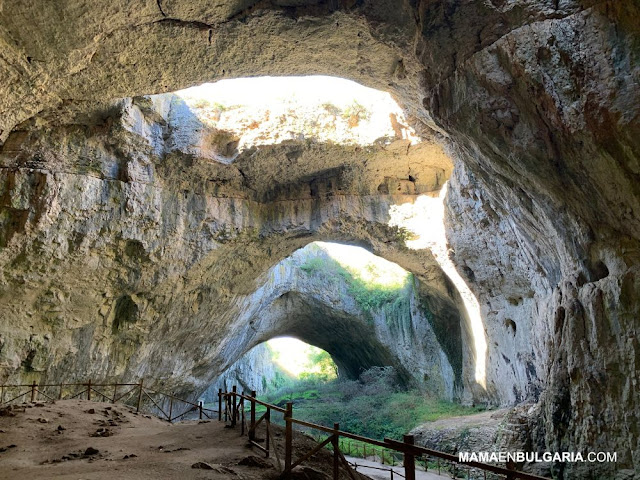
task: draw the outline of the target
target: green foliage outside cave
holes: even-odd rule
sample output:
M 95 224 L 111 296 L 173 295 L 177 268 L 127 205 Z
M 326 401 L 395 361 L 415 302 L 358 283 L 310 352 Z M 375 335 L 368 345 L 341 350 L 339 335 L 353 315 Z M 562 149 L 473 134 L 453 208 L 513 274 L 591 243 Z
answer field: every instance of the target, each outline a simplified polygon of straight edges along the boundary
M 321 255 L 318 248 L 315 255 L 309 257 L 299 268 L 308 275 L 325 276 L 328 286 L 340 279 L 346 282 L 349 295 L 353 298 L 369 320 L 372 321 L 374 312 L 383 310 L 388 323 L 394 322 L 401 325 L 406 324 L 411 321 L 411 297 L 415 290 L 415 283 L 413 275 L 408 272 L 405 278 L 392 283 L 375 281 L 377 266 L 372 263 L 367 265 L 368 273 L 367 278 L 360 272 L 343 266 L 337 261 L 326 255 Z M 423 309 L 428 319 L 430 315 L 429 310 Z
M 277 389 L 268 392 L 260 399 L 282 407 L 290 400 L 294 405 L 294 417 L 306 421 L 330 427 L 337 422 L 342 430 L 375 439 L 394 438 L 399 440 L 412 429 L 423 423 L 449 417 L 478 413 L 483 409 L 476 407 L 469 407 L 437 398 L 417 389 L 406 390 L 400 387 L 395 370 L 391 367 L 374 367 L 362 373 L 358 380 L 338 379 L 326 380 L 319 376 L 310 376 L 289 382 Z M 279 415 L 275 415 L 271 418 L 278 423 L 282 423 Z

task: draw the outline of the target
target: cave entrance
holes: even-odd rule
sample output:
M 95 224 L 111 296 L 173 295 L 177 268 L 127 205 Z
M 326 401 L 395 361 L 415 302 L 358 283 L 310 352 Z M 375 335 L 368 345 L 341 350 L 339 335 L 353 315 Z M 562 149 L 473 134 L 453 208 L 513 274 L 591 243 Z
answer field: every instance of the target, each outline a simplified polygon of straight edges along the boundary
M 255 300 L 232 327 L 242 341 L 222 355 L 235 362 L 253 347 L 276 337 L 291 336 L 327 351 L 337 366 L 342 378 L 358 379 L 363 372 L 374 367 L 393 367 L 400 384 L 429 390 L 433 395 L 448 399 L 458 398 L 462 383 L 462 340 L 457 312 L 451 317 L 430 310 L 434 306 L 422 296 L 420 282 L 413 274 L 398 265 L 357 246 L 323 242 L 312 242 L 289 256 L 270 269 L 260 280 L 261 285 L 255 293 Z M 230 362 L 221 372 L 230 367 Z
M 409 233 L 405 246 L 414 250 L 428 250 L 461 298 L 459 307 L 468 349 L 460 363 L 473 372 L 467 375 L 469 382 L 480 387 L 480 391 L 486 389 L 486 340 L 478 303 L 449 258 L 444 225 L 444 199 L 447 181 L 452 172 L 451 160 L 432 139 L 424 141 L 410 128 L 402 110 L 388 93 L 372 89 L 344 79 L 320 76 L 297 77 L 261 77 L 224 80 L 175 92 L 171 110 L 183 127 L 174 144 L 183 150 L 225 164 L 237 166 L 242 176 L 242 183 L 262 202 L 308 193 L 300 190 L 299 184 L 308 184 L 311 198 L 357 191 L 358 195 L 387 195 L 391 200 L 382 208 L 388 211 L 388 225 L 399 229 L 400 234 Z M 381 155 L 368 156 L 356 148 L 352 158 L 345 159 L 342 151 L 325 152 L 320 148 L 308 146 L 317 144 L 355 146 L 383 150 Z M 287 151 L 268 150 L 278 164 L 262 165 L 259 150 L 282 144 Z M 404 266 L 413 271 L 422 267 L 407 262 Z M 445 326 L 446 333 L 440 336 L 452 335 Z
M 204 395 L 205 401 L 212 401 L 216 399 L 218 390 L 230 391 L 233 385 L 244 391 L 256 390 L 258 395 L 265 395 L 284 388 L 295 390 L 304 388 L 304 384 L 324 383 L 337 379 L 339 372 L 338 367 L 329 353 L 322 349 L 309 344 L 293 337 L 277 337 L 255 346 L 244 355 L 220 376 Z

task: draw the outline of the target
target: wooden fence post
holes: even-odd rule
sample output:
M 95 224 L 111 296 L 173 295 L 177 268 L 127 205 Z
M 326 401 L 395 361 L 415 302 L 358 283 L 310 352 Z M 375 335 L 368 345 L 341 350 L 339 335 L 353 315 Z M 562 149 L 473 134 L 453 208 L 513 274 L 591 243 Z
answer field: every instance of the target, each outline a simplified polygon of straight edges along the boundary
M 31 403 L 34 403 L 36 398 L 36 389 L 37 385 L 35 379 L 32 384 L 31 391 Z
M 63 386 L 65 385 L 61 383 L 60 385 L 59 398 L 57 399 L 62 400 L 63 396 Z
M 339 480 L 339 459 L 340 461 L 339 452 L 339 423 L 334 423 L 334 433 L 331 441 L 333 448 L 333 480 Z
M 1 386 L 0 387 L 0 405 L 4 403 L 4 385 L 3 385 Z
M 170 402 L 169 403 L 169 408 L 168 419 L 169 423 L 172 423 L 172 416 L 173 402 L 173 398 L 171 395 L 169 398 Z
M 91 399 L 91 379 L 89 379 L 87 385 L 86 383 L 87 389 L 87 400 L 90 401 Z
M 405 480 L 415 480 L 415 457 L 413 453 L 404 452 L 404 458 Z M 403 438 L 404 443 L 411 445 L 414 445 L 414 435 L 404 435 Z
M 237 415 L 237 403 L 236 405 L 237 397 L 237 387 L 234 385 L 232 388 L 232 403 L 231 416 L 232 414 L 231 425 L 233 427 L 235 427 L 236 423 Z
M 246 392 L 242 391 L 240 402 L 240 412 L 241 432 L 241 436 L 243 436 L 245 432 L 245 422 L 244 401 L 244 397 L 245 393 Z
M 266 454 L 266 458 L 269 458 L 270 454 L 270 423 L 271 411 L 270 407 L 267 407 L 267 410 L 265 418 L 266 432 L 265 444 Z
M 218 394 L 218 420 L 221 421 L 222 419 L 222 389 L 219 389 Z
M 255 440 L 255 433 L 256 411 L 256 405 L 255 401 L 256 395 L 256 391 L 254 390 L 250 392 L 252 398 L 250 403 L 250 417 L 249 440 Z
M 141 400 L 143 392 L 143 379 L 141 379 L 139 385 L 139 391 L 138 395 L 137 404 L 136 413 L 139 413 L 140 408 L 141 404 Z
M 286 402 L 285 421 L 286 422 L 285 429 L 285 472 L 291 472 L 292 456 L 292 422 L 291 420 L 293 416 L 292 410 L 293 406 L 293 402 Z

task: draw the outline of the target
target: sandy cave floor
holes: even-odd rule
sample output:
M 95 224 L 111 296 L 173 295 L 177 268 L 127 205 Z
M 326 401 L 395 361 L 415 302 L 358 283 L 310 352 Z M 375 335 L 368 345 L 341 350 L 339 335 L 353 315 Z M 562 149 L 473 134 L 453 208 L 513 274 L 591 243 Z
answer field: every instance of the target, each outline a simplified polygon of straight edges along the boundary
M 52 403 L 40 403 L 0 409 L 0 479 L 72 479 L 76 480 L 151 479 L 262 479 L 277 478 L 276 458 L 266 459 L 258 449 L 247 447 L 247 437 L 241 437 L 239 429 L 225 428 L 224 423 L 216 421 L 190 421 L 172 424 L 149 415 L 139 414 L 126 405 L 79 400 L 65 400 Z M 330 452 L 323 452 L 297 474 L 295 478 L 318 479 L 330 478 L 331 464 Z M 297 433 L 294 439 L 295 458 L 312 448 L 315 442 Z M 273 433 L 283 459 L 284 437 L 280 428 L 274 425 Z M 203 462 L 213 469 L 192 468 L 198 462 Z

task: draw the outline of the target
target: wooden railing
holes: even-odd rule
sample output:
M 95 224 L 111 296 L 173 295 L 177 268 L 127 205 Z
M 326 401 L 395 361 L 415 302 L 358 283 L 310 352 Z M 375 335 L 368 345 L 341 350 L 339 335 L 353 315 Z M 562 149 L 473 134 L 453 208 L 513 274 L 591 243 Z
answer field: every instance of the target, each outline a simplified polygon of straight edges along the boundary
M 308 460 L 315 454 L 330 444 L 333 452 L 333 480 L 339 480 L 340 465 L 352 479 L 356 480 L 356 475 L 340 449 L 340 438 L 346 438 L 400 453 L 403 458 L 404 476 L 405 480 L 416 480 L 416 458 L 438 459 L 438 467 L 440 471 L 440 460 L 452 464 L 454 469 L 466 470 L 468 478 L 472 468 L 486 478 L 513 480 L 549 480 L 547 478 L 494 465 L 471 461 L 462 463 L 456 455 L 415 445 L 413 435 L 404 435 L 403 441 L 386 438 L 382 441 L 340 430 L 338 422 L 331 428 L 297 419 L 293 417 L 293 402 L 288 402 L 284 408 L 258 400 L 254 390 L 249 396 L 238 392 L 235 386 L 231 392 L 218 391 L 219 419 L 228 422 L 234 428 L 240 421 L 241 435 L 248 434 L 250 444 L 265 453 L 267 458 L 274 452 L 281 473 L 280 478 L 286 479 L 294 468 Z M 329 435 L 329 436 L 297 459 L 293 459 L 293 424 Z M 278 450 L 273 443 L 275 439 L 271 432 L 271 412 L 282 413 L 285 426 L 284 462 L 281 461 Z M 264 422 L 266 434 L 264 441 L 264 446 L 256 441 L 256 429 Z M 264 406 L 266 410 L 260 418 L 256 419 L 256 405 Z M 249 424 L 246 423 L 245 401 L 249 402 Z
M 33 403 L 43 398 L 48 401 L 65 400 L 85 397 L 88 401 L 99 399 L 111 403 L 121 402 L 125 399 L 127 404 L 136 408 L 136 412 L 140 412 L 141 408 L 146 405 L 153 405 L 155 409 L 152 413 L 170 422 L 177 420 L 192 412 L 197 412 L 199 419 L 207 418 L 211 419 L 216 410 L 205 408 L 201 401 L 197 404 L 177 397 L 171 394 L 144 387 L 144 380 L 137 383 L 95 383 L 89 380 L 84 383 L 37 384 L 34 380 L 33 384 L 0 385 L 0 406 L 13 403 L 21 399 L 28 400 Z M 182 405 L 181 413 L 175 414 L 176 407 Z M 147 399 L 151 403 L 146 403 Z
M 124 400 L 138 412 L 146 405 L 153 405 L 157 411 L 153 413 L 171 422 L 197 411 L 200 419 L 213 417 L 208 414 L 218 413 L 218 420 L 228 422 L 234 427 L 240 422 L 242 436 L 247 434 L 251 445 L 259 449 L 268 457 L 274 452 L 283 479 L 288 477 L 292 470 L 330 444 L 333 452 L 333 480 L 339 479 L 340 466 L 354 480 L 356 476 L 341 450 L 340 437 L 383 448 L 402 455 L 405 480 L 415 480 L 416 458 L 432 458 L 453 464 L 454 468 L 467 469 L 467 474 L 472 469 L 482 472 L 486 479 L 488 474 L 496 478 L 510 480 L 549 480 L 544 477 L 479 462 L 460 462 L 457 456 L 415 445 L 413 436 L 405 435 L 402 442 L 391 439 L 377 440 L 340 430 L 338 422 L 331 428 L 293 418 L 293 402 L 288 402 L 284 408 L 258 400 L 254 391 L 249 395 L 238 393 L 236 386 L 229 392 L 218 391 L 218 410 L 205 408 L 201 402 L 197 404 L 177 397 L 171 394 L 144 387 L 143 379 L 138 383 L 94 383 L 90 380 L 85 383 L 37 384 L 0 385 L 0 406 L 13 403 L 21 399 L 36 403 L 41 397 L 51 401 L 86 397 L 88 401 L 99 398 L 107 402 L 114 403 Z M 313 448 L 298 458 L 293 458 L 293 424 L 329 435 Z M 284 460 L 280 457 L 271 428 L 272 412 L 282 414 L 285 427 Z M 259 443 L 256 435 L 257 428 L 263 423 L 265 428 L 264 446 Z M 187 405 L 186 410 L 174 416 L 174 408 L 180 404 Z M 257 419 L 257 405 L 267 410 Z M 249 422 L 247 425 L 245 400 L 249 403 Z

